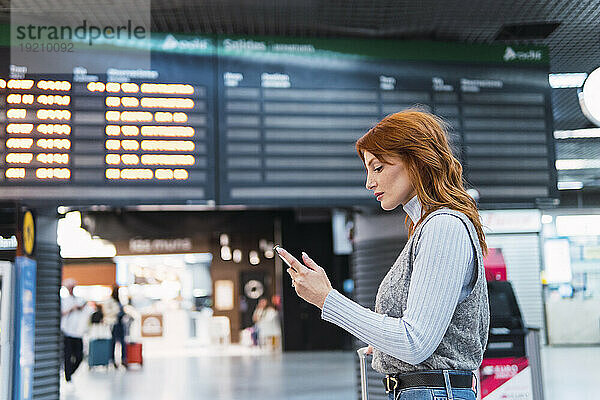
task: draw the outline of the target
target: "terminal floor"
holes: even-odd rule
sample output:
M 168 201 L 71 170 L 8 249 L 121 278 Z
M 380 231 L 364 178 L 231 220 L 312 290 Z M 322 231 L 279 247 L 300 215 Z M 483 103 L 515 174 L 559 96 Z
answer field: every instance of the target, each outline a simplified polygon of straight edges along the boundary
M 61 400 L 202 400 L 206 399 L 233 400 L 241 399 L 260 400 L 280 400 L 284 399 L 303 400 L 342 400 L 356 399 L 354 368 L 355 352 L 312 352 L 273 354 L 233 346 L 228 349 L 206 348 L 188 351 L 167 352 L 163 351 L 147 352 L 144 368 L 130 370 L 98 369 L 90 370 L 83 364 L 73 377 L 73 384 L 61 386 Z M 600 373 L 600 347 L 543 347 L 542 353 L 545 399 L 596 399 L 598 395 L 597 386 Z

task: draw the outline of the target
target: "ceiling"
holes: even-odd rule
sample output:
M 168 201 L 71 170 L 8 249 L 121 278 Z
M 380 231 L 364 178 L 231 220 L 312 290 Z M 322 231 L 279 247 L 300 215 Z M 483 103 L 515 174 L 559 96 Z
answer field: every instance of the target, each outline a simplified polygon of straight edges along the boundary
M 151 22 L 153 31 L 191 33 L 198 32 L 205 33 L 313 37 L 349 37 L 415 39 L 480 43 L 518 43 L 547 45 L 550 52 L 550 72 L 590 72 L 600 65 L 600 0 L 552 0 L 548 1 L 522 0 L 499 1 L 495 0 L 470 1 L 458 0 L 441 1 L 437 0 L 408 1 L 404 0 L 317 0 L 178 0 L 160 1 L 156 0 L 151 3 Z M 113 17 L 119 20 L 131 13 L 138 13 L 148 9 L 149 0 L 12 0 L 12 6 L 21 10 L 44 8 L 51 4 L 57 13 L 80 12 L 87 3 L 110 14 L 110 10 L 118 10 Z M 552 97 L 555 130 L 566 130 L 592 127 L 580 111 L 576 89 L 554 89 Z M 592 155 L 600 155 L 600 138 L 592 139 L 557 139 L 557 158 L 579 158 L 584 149 Z M 600 186 L 600 169 L 579 171 L 577 179 L 583 180 L 587 187 Z M 0 0 L 0 20 L 9 21 L 10 1 Z M 559 180 L 572 179 L 559 170 Z

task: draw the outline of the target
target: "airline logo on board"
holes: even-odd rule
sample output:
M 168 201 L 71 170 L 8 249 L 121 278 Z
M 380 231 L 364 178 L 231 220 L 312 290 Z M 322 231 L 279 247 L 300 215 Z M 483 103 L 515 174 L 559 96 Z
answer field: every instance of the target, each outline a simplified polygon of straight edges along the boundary
M 542 50 L 516 51 L 511 47 L 507 46 L 503 57 L 504 61 L 512 61 L 516 60 L 521 61 L 542 61 Z
M 190 40 L 184 40 L 175 38 L 173 35 L 169 34 L 166 37 L 161 47 L 164 50 L 206 50 L 209 48 L 209 44 L 208 40 L 200 40 L 199 38 L 195 38 Z

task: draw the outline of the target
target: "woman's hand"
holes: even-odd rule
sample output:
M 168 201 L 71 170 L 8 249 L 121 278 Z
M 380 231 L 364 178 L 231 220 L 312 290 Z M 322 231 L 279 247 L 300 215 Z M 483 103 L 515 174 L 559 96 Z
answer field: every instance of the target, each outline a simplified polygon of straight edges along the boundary
M 303 252 L 303 260 L 305 264 L 303 264 L 281 247 L 277 247 L 276 251 L 292 266 L 286 270 L 291 276 L 295 287 L 296 293 L 304 300 L 322 309 L 325 299 L 332 288 L 331 284 L 323 268 L 316 264 L 307 254 Z
M 367 348 L 367 350 L 365 352 L 366 355 L 371 355 L 373 352 L 373 348 L 370 344 Z

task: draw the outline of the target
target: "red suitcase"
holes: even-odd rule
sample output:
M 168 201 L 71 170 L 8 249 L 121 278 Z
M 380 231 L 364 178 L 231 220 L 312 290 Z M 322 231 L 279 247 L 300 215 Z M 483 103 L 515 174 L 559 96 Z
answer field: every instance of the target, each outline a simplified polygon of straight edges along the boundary
M 128 365 L 135 364 L 143 365 L 142 347 L 142 343 L 127 343 L 127 361 Z

